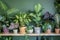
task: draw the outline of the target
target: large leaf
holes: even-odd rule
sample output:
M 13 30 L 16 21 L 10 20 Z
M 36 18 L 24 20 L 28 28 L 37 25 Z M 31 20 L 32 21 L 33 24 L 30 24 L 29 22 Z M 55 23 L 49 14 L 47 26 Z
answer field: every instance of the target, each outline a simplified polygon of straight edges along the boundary
M 13 13 L 17 13 L 19 10 L 15 8 L 10 8 L 12 9 L 7 10 L 7 14 L 9 15 Z
M 42 8 L 41 4 L 38 3 L 37 6 L 36 4 L 34 9 L 37 14 Z
M 30 16 L 36 18 L 36 15 L 32 13 L 30 13 Z
M 8 8 L 7 5 L 0 0 L 0 6 L 5 12 Z

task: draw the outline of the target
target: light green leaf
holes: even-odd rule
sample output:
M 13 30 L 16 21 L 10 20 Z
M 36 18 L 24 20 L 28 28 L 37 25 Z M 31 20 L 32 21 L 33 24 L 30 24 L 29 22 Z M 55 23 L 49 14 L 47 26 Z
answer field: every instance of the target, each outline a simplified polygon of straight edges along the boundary
M 8 8 L 7 5 L 1 1 L 0 2 L 1 7 L 5 12 Z
M 34 9 L 37 14 L 42 8 L 41 4 L 37 3 L 39 4 L 36 4 Z
M 17 13 L 19 10 L 15 8 L 10 8 L 12 9 L 7 10 L 7 14 Z

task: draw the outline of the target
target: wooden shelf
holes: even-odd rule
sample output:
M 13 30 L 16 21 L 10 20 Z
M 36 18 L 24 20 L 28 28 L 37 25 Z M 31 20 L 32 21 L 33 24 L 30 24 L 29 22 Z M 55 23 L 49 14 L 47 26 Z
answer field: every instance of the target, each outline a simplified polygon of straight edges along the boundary
M 11 34 L 0 34 L 0 36 L 23 36 L 27 35 L 28 36 L 60 36 L 60 34 L 53 34 L 55 33 L 49 34 L 42 33 L 40 34 L 15 34 L 9 33 Z

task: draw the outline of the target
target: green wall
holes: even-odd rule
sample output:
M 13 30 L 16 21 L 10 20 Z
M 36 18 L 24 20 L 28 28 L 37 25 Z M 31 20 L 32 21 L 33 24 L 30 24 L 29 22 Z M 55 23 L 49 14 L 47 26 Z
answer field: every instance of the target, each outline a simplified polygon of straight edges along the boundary
M 5 1 L 9 6 L 9 7 L 13 8 L 17 8 L 21 10 L 19 11 L 24 11 L 33 10 L 34 9 L 34 5 L 37 3 L 40 3 L 44 9 L 43 11 L 43 15 L 46 11 L 48 11 L 53 14 L 55 13 L 54 2 L 54 0 L 5 0 Z
M 40 3 L 44 9 L 42 13 L 44 14 L 47 10 L 48 11 L 53 14 L 55 13 L 54 2 L 54 0 L 4 0 L 8 5 L 10 8 L 17 8 L 21 11 L 23 11 L 34 10 L 34 6 L 36 3 Z M 13 40 L 24 40 L 26 38 L 24 37 L 15 37 L 14 35 Z M 36 37 L 29 37 L 30 40 L 36 40 Z M 40 37 L 39 38 L 40 40 Z M 51 40 L 51 39 L 50 38 L 50 40 Z

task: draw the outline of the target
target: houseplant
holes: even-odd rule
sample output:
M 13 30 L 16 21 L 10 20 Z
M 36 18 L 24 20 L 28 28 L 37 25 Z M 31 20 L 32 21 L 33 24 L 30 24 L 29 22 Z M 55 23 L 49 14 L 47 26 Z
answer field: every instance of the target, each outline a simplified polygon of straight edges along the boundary
M 31 34 L 32 32 L 33 34 L 33 26 L 31 25 L 27 27 L 27 32 Z
M 21 34 L 25 34 L 26 32 L 25 33 L 26 30 L 25 23 L 27 15 L 25 12 L 20 12 L 19 15 L 16 15 L 16 19 L 18 19 L 20 25 L 19 30 L 20 28 L 20 32 Z
M 54 28 L 55 23 L 53 22 L 55 22 L 54 19 L 54 15 L 50 14 L 52 13 L 46 12 L 43 16 L 44 24 L 43 25 L 43 29 L 45 33 L 51 33 L 53 28 Z
M 6 24 L 2 25 L 3 29 L 3 33 L 6 33 L 4 34 L 9 33 L 9 31 L 6 25 L 4 25 Z
M 14 19 L 16 14 L 19 10 L 15 8 L 10 8 L 1 0 L 0 1 L 0 13 L 4 18 L 5 21 L 3 23 L 7 25 L 5 26 L 10 27 L 7 29 L 12 30 L 14 29 L 12 28 L 13 26 L 12 27 L 8 24 L 10 23 L 11 25 L 11 23 Z
M 55 0 L 55 3 L 54 4 L 56 9 L 55 20 L 56 24 L 55 29 L 55 31 L 58 35 L 59 31 L 59 22 L 60 18 L 59 20 L 60 10 L 60 0 Z
M 30 15 L 32 19 L 35 24 L 36 27 L 34 27 L 35 31 L 35 33 L 38 33 L 39 34 L 41 30 L 40 26 L 42 25 L 40 24 L 41 20 L 42 12 L 41 14 L 42 10 L 42 8 L 41 3 L 40 5 L 39 3 L 35 5 L 34 9 L 34 13 L 30 13 Z
M 54 3 L 56 10 L 57 13 L 60 14 L 60 0 L 55 0 L 55 3 Z
M 43 28 L 44 32 L 49 34 L 49 32 L 50 34 L 52 29 L 51 28 L 51 24 L 47 23 L 44 23 Z
M 5 17 L 0 15 L 0 34 L 2 31 L 2 27 L 3 29 L 2 25 L 5 20 Z
M 55 29 L 55 33 L 59 34 L 60 29 L 59 26 L 59 14 L 55 14 L 55 24 L 56 22 L 55 26 L 56 24 Z

